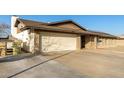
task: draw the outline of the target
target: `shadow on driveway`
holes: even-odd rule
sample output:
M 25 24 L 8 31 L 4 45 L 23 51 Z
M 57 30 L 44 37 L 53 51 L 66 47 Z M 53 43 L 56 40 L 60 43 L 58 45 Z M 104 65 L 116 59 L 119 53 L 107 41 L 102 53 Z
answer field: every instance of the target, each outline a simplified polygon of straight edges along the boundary
M 51 58 L 47 60 L 34 65 L 19 72 L 7 77 L 7 78 L 11 78 L 22 73 L 27 71 L 40 65 L 48 62 L 55 59 L 62 57 L 71 53 L 72 53 L 72 51 L 67 53 L 66 53 L 62 55 L 56 56 L 58 57 Z M 34 54 L 34 56 L 35 56 L 35 55 Z
M 34 56 L 39 55 L 37 54 L 25 53 L 26 54 L 22 54 L 14 56 L 9 56 L 1 58 L 0 59 L 0 63 L 7 62 L 12 62 L 20 60 L 27 58 L 30 58 Z

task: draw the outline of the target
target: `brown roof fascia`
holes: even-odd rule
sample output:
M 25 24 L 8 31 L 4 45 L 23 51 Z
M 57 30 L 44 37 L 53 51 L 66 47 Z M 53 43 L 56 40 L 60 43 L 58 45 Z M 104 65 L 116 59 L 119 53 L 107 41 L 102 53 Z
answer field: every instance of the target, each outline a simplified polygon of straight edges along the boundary
M 78 31 L 74 29 L 68 29 L 55 27 L 46 26 L 38 27 L 27 26 L 23 28 L 22 27 L 21 31 L 28 29 L 32 29 L 39 30 L 43 31 L 41 30 L 45 31 L 58 32 L 68 33 L 77 34 L 88 35 L 92 34 L 92 33 L 85 31 L 87 32 L 79 31 Z
M 47 23 L 43 22 L 41 22 L 29 20 L 22 19 L 18 18 L 15 24 L 15 27 L 17 27 L 17 25 L 19 22 L 23 24 L 25 26 L 27 26 L 35 24 L 36 26 L 36 24 L 39 25 L 47 25 Z
M 88 30 L 87 29 L 83 27 L 79 24 L 75 22 L 72 20 L 64 20 L 64 21 L 52 22 L 48 23 L 49 27 L 50 26 L 58 24 L 70 23 L 70 22 L 74 24 L 84 30 Z
M 124 40 L 124 38 L 120 37 L 117 39 L 121 40 Z
M 25 26 L 27 26 L 22 22 L 24 21 L 22 21 L 18 18 L 15 23 L 14 25 L 16 28 L 18 24 L 21 23 Z
M 106 35 L 103 35 L 103 33 L 102 32 L 91 32 L 91 31 L 85 31 L 84 32 L 82 30 L 75 30 L 75 29 L 65 29 L 65 28 L 51 27 L 52 26 L 32 27 L 32 26 L 27 26 L 21 29 L 22 31 L 27 29 L 37 29 L 37 30 L 51 31 L 51 32 L 63 32 L 63 33 L 72 33 L 73 34 L 74 33 L 74 34 L 81 34 L 81 35 L 94 35 L 94 36 L 101 36 L 102 37 L 118 38 L 116 36 L 113 36 L 113 35 L 108 35 L 107 33 Z M 105 34 L 105 33 L 104 34 Z
M 36 23 L 42 25 L 48 25 L 48 23 L 36 21 L 32 20 L 20 19 L 20 21 L 21 21 L 25 23 L 25 22 Z
M 87 31 L 94 33 L 98 36 L 104 37 L 117 38 L 119 37 L 112 35 L 108 33 L 95 31 L 89 30 Z

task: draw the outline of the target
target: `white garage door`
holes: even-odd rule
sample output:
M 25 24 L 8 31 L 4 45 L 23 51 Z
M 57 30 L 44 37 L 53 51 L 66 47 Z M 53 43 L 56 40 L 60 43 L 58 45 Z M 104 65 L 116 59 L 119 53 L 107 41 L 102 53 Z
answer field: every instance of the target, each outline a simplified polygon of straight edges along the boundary
M 60 33 L 46 32 L 41 32 L 41 51 L 44 52 L 48 52 L 59 51 L 72 50 L 76 50 L 76 41 L 77 35 L 73 34 L 68 34 Z

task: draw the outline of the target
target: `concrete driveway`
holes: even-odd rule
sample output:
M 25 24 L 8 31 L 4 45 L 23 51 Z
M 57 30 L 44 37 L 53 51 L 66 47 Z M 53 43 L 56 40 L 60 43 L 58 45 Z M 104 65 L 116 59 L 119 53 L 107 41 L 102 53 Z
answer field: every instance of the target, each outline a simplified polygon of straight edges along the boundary
M 90 77 L 104 77 L 102 78 L 107 77 L 107 78 L 114 77 L 124 77 L 124 52 L 108 50 L 104 50 L 99 49 L 95 50 L 84 50 L 77 52 L 72 53 L 70 54 L 57 59 L 54 59 L 57 61 L 69 67 L 69 68 L 73 68 L 76 71 L 80 73 L 85 76 Z
M 45 78 L 50 77 L 56 78 L 59 77 L 68 78 L 81 77 L 85 77 L 82 74 L 78 73 L 72 69 L 67 67 L 64 65 L 58 62 L 54 61 L 54 59 L 55 59 L 62 56 L 68 55 L 71 52 L 63 52 L 65 53 L 60 53 L 56 55 L 52 56 L 43 56 L 39 54 L 39 55 L 24 54 L 22 55 L 11 57 L 13 56 L 2 58 L 0 60 L 0 77 L 3 78 L 8 78 L 6 77 L 11 78 L 15 77 L 26 78 L 30 78 L 37 77 L 35 78 L 47 77 Z
M 47 56 L 39 55 L 33 55 L 33 56 L 29 54 L 23 55 L 18 57 L 18 56 L 13 58 L 11 57 L 6 58 L 6 60 L 0 59 L 0 77 L 11 77 L 9 78 L 15 77 L 19 77 L 23 78 L 24 77 L 29 78 L 34 77 L 38 78 L 43 77 L 56 77 L 54 78 L 60 77 L 69 78 L 93 77 L 124 77 L 124 52 L 109 50 L 98 49 L 96 50 L 85 50 L 70 52 L 57 53 L 57 54 Z

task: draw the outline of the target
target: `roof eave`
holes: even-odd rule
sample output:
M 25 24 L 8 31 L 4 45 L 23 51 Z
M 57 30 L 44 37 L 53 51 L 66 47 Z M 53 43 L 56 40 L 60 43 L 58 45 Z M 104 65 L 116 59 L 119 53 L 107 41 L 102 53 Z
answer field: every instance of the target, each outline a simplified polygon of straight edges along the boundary
M 57 22 L 52 22 L 47 25 L 53 25 L 65 23 L 71 22 L 79 27 L 84 30 L 87 31 L 87 29 L 83 27 L 79 24 L 75 22 L 72 20 L 67 20 L 63 21 Z

